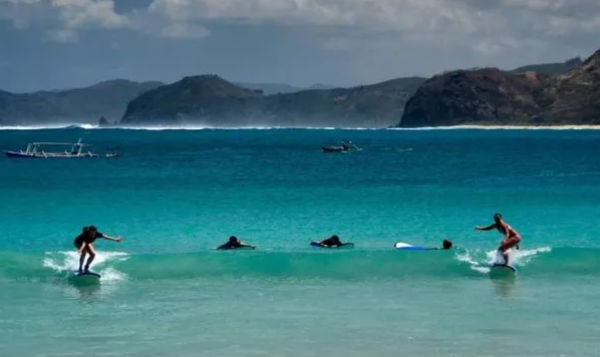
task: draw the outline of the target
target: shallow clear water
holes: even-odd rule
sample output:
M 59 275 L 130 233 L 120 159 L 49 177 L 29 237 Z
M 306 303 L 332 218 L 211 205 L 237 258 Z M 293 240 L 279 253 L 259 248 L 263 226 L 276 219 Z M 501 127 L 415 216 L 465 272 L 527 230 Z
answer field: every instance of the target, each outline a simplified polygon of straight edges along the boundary
M 0 131 L 0 149 L 18 149 L 33 141 L 75 141 L 79 137 L 102 148 L 119 146 L 123 156 L 116 159 L 72 160 L 0 160 L 0 279 L 0 349 L 2 356 L 338 356 L 597 356 L 600 352 L 597 342 L 600 288 L 600 244 L 597 221 L 600 211 L 600 131 L 452 131 L 232 130 L 170 131 L 66 129 L 62 130 Z M 82 286 L 67 278 L 77 262 L 71 243 L 83 225 L 96 224 L 104 233 L 125 236 L 122 245 L 104 241 L 95 244 L 100 253 L 94 268 L 104 275 L 100 285 Z M 494 232 L 474 232 L 473 225 L 487 224 L 498 210 L 523 236 L 522 250 L 515 256 L 518 275 L 513 279 L 491 279 L 488 266 L 501 236 Z M 310 248 L 308 243 L 334 234 L 357 245 L 352 249 L 335 251 Z M 438 247 L 446 237 L 457 246 L 453 251 L 403 252 L 392 249 L 396 241 Z M 216 252 L 212 249 L 233 234 L 259 247 L 257 251 Z M 322 154 L 319 146 L 350 139 L 365 150 L 346 154 Z

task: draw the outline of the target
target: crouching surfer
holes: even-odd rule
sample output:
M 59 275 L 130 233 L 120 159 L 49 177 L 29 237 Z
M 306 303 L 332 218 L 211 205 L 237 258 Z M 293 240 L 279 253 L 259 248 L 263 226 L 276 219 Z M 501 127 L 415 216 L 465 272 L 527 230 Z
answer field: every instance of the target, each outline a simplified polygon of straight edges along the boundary
M 242 248 L 247 248 L 256 249 L 256 247 L 251 245 L 246 244 L 240 241 L 237 237 L 233 236 L 231 236 L 228 241 L 224 244 L 218 247 L 217 250 L 226 250 Z
M 479 226 L 475 227 L 476 230 L 487 231 L 495 229 L 499 231 L 504 237 L 499 246 L 498 249 L 501 253 L 504 259 L 505 265 L 509 265 L 509 257 L 507 251 L 514 247 L 519 250 L 519 245 L 521 241 L 521 235 L 509 225 L 505 222 L 504 222 L 500 213 L 496 213 L 494 216 L 494 223 L 488 226 L 484 227 Z
M 95 257 L 96 253 L 93 244 L 95 240 L 100 238 L 116 242 L 121 242 L 123 238 L 119 237 L 112 237 L 99 232 L 95 226 L 91 226 L 87 227 L 84 227 L 82 232 L 79 236 L 75 238 L 74 243 L 75 247 L 77 248 L 80 255 L 79 264 L 79 273 L 85 272 L 89 272 L 89 268 Z M 88 258 L 84 269 L 83 266 L 85 261 L 86 255 Z

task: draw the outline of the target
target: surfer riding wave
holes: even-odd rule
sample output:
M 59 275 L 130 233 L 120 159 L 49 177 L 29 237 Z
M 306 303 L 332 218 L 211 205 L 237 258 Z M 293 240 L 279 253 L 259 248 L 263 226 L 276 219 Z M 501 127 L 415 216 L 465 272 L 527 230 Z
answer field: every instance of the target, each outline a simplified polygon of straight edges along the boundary
M 508 265 L 509 263 L 509 259 L 507 251 L 512 248 L 520 249 L 519 245 L 521 241 L 521 235 L 509 225 L 505 222 L 504 222 L 500 213 L 496 213 L 494 216 L 494 223 L 488 226 L 483 227 L 479 226 L 475 227 L 476 230 L 484 231 L 488 231 L 493 229 L 497 229 L 500 233 L 504 235 L 504 239 L 502 240 L 498 249 L 503 255 L 505 264 Z
M 80 255 L 78 272 L 81 274 L 83 272 L 88 272 L 91 264 L 96 256 L 96 252 L 94 248 L 93 244 L 96 239 L 100 238 L 116 242 L 121 242 L 123 238 L 119 237 L 112 237 L 105 234 L 99 232 L 95 226 L 91 226 L 87 227 L 84 227 L 82 233 L 74 239 L 74 244 L 78 251 Z M 84 270 L 83 265 L 86 259 L 86 254 L 88 257 Z

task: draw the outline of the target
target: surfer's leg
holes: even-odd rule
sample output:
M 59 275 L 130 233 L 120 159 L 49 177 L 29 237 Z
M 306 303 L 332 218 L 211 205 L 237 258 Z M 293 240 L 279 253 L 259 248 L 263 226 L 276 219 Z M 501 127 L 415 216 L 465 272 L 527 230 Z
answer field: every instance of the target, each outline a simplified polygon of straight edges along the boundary
M 96 254 L 95 250 L 92 244 L 88 244 L 86 248 L 85 249 L 87 252 L 89 256 L 86 263 L 85 270 L 86 272 L 89 271 L 90 266 L 94 259 Z
M 518 237 L 512 237 L 507 239 L 502 242 L 499 249 L 504 257 L 505 262 L 508 266 L 509 263 L 507 250 L 519 245 L 521 238 L 517 236 Z
M 79 265 L 79 269 L 77 270 L 81 273 L 82 272 L 82 268 L 86 257 L 87 251 L 87 249 L 84 249 L 80 254 Z

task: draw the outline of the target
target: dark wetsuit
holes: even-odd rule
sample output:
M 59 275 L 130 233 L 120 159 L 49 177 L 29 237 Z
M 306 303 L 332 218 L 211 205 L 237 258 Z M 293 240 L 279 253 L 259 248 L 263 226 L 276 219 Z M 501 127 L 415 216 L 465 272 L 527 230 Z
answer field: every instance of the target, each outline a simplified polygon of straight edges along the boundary
M 321 244 L 328 247 L 332 247 L 334 246 L 338 247 L 342 246 L 341 240 L 333 238 L 329 238 L 322 241 Z
M 218 247 L 218 249 L 223 250 L 224 250 L 234 249 L 239 248 L 244 246 L 239 242 L 231 243 L 233 242 L 228 242 Z
M 86 232 L 81 234 L 74 240 L 74 244 L 78 250 L 79 249 L 80 249 L 84 242 L 88 244 L 89 244 L 93 243 L 96 239 L 105 237 L 102 233 L 98 232 L 96 232 L 94 236 L 91 236 Z

